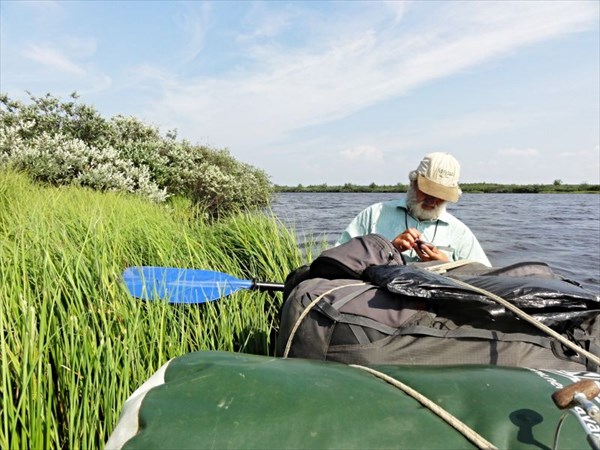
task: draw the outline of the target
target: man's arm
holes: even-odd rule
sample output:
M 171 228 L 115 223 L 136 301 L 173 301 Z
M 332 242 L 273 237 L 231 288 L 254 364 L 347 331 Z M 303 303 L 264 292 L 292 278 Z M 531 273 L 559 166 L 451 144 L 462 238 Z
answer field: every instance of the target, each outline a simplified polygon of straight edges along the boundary
M 467 231 L 464 236 L 460 246 L 457 250 L 457 255 L 459 259 L 467 259 L 475 261 L 483 264 L 489 267 L 493 267 L 492 266 L 489 260 L 479 242 L 473 233 L 467 227 Z
M 358 214 L 350 223 L 338 239 L 334 245 L 337 246 L 342 244 L 357 236 L 362 236 L 371 233 L 371 229 L 373 220 L 373 216 L 372 211 L 373 207 L 369 207 Z

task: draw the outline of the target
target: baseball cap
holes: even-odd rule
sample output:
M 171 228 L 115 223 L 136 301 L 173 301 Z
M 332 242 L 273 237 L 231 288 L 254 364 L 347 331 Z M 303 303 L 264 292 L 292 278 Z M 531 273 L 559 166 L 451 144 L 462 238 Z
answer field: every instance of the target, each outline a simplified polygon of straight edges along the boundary
M 454 157 L 447 153 L 437 152 L 426 155 L 421 161 L 419 166 L 416 170 L 418 187 L 421 191 L 431 196 L 452 202 L 457 202 L 461 194 L 458 184 L 460 173 L 460 166 L 458 162 Z

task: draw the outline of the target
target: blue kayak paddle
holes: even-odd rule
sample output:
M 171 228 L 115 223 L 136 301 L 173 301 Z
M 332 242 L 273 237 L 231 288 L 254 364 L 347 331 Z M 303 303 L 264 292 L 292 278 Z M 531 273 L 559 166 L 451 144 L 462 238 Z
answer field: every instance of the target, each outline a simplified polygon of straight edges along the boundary
M 146 300 L 162 299 L 172 303 L 198 304 L 213 301 L 243 289 L 248 289 L 264 291 L 283 291 L 284 284 L 238 279 L 231 275 L 216 271 L 146 266 L 139 266 L 126 268 L 122 276 L 132 296 Z

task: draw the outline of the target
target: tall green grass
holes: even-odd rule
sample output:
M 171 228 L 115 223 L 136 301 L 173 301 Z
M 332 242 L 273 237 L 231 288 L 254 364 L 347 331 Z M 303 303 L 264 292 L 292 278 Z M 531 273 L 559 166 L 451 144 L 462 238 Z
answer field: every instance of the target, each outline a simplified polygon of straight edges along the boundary
M 194 350 L 211 349 L 269 354 L 281 296 L 276 294 L 241 291 L 226 299 L 199 306 L 176 306 L 158 302 L 143 302 L 130 297 L 121 280 L 122 269 L 136 265 L 149 265 L 200 268 L 223 271 L 239 277 L 282 281 L 290 270 L 311 259 L 311 255 L 302 256 L 292 233 L 271 217 L 241 214 L 214 224 L 198 221 L 188 208 L 158 206 L 135 197 L 99 193 L 79 188 L 43 188 L 29 182 L 24 176 L 5 172 L 0 175 L 0 449 L 40 448 L 101 448 L 114 427 L 122 405 L 130 394 L 168 359 Z

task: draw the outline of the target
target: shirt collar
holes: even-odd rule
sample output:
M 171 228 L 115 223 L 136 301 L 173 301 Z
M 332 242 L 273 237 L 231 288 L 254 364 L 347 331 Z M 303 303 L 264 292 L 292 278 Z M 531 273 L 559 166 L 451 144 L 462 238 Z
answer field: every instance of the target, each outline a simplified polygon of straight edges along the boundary
M 419 222 L 434 222 L 438 220 L 447 224 L 451 221 L 450 220 L 451 215 L 446 210 L 437 218 L 439 219 L 429 220 L 419 220 Z M 411 217 L 415 217 L 408 211 L 408 208 L 406 204 L 406 199 L 404 198 L 400 198 L 402 199 L 394 200 L 393 202 L 397 208 L 403 209 L 406 213 L 411 215 Z

